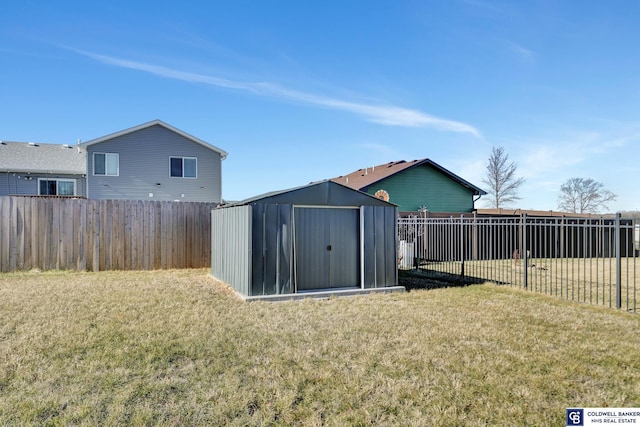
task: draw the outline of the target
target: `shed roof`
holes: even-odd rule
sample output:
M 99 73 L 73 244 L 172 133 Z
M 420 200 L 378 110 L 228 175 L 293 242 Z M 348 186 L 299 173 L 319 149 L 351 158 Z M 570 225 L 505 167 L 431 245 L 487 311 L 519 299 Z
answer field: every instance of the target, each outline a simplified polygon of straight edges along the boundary
M 329 180 L 326 180 L 294 188 L 276 191 L 267 193 L 226 205 L 221 206 L 222 208 L 227 207 L 247 205 L 257 203 L 269 204 L 273 203 L 284 204 L 312 205 L 327 206 L 389 206 L 394 207 L 395 205 L 360 191 Z
M 158 119 L 145 123 L 98 138 L 87 141 L 80 145 L 89 146 L 109 140 L 157 125 L 169 130 L 207 148 L 220 154 L 221 158 L 224 159 L 227 157 L 228 153 L 225 151 L 179 129 L 172 126 Z
M 77 146 L 64 144 L 51 144 L 27 142 L 18 142 L 2 141 L 0 144 L 0 171 L 5 172 L 72 174 L 82 175 L 86 173 L 86 151 Z
M 331 181 L 342 184 L 354 189 L 361 190 L 384 179 L 394 175 L 405 170 L 423 165 L 427 165 L 433 168 L 472 191 L 473 195 L 486 195 L 487 193 L 483 190 L 467 181 L 433 161 L 427 158 L 410 161 L 394 161 L 384 164 L 358 170 L 346 175 L 332 178 Z

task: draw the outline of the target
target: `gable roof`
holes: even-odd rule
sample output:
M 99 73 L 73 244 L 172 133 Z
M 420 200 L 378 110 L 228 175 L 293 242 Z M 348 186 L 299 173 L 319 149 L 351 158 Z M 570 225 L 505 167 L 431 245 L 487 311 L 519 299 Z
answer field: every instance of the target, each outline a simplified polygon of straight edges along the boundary
M 200 139 L 166 123 L 160 120 L 155 120 L 145 123 L 123 130 L 101 137 L 87 141 L 81 144 L 83 146 L 88 146 L 92 145 L 125 135 L 154 126 L 158 125 L 198 144 L 199 144 L 220 154 L 222 161 L 226 158 L 228 154 L 227 152 Z
M 345 185 L 354 189 L 361 190 L 391 176 L 408 169 L 424 165 L 430 166 L 471 191 L 475 195 L 486 195 L 487 193 L 483 190 L 460 177 L 429 159 L 425 158 L 411 161 L 400 160 L 355 171 L 349 174 L 330 179 L 333 181 Z
M 71 174 L 80 175 L 86 173 L 86 151 L 77 146 L 64 144 L 44 144 L 29 142 L 18 142 L 2 141 L 0 144 L 0 172 L 21 172 L 59 174 Z
M 288 189 L 270 192 L 237 202 L 220 206 L 222 208 L 247 205 L 255 203 L 261 203 L 270 204 L 274 203 L 289 204 L 299 204 L 339 206 L 396 206 L 395 204 L 385 201 L 363 192 L 329 180 L 326 180 Z

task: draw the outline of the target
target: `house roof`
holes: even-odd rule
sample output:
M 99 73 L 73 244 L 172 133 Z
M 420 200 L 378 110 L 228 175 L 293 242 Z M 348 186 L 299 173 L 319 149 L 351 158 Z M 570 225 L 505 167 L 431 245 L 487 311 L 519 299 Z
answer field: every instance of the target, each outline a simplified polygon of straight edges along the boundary
M 225 159 L 229 153 L 200 139 L 183 131 L 168 124 L 160 120 L 154 120 L 149 122 L 145 123 L 123 130 L 101 137 L 87 141 L 81 144 L 83 146 L 88 146 L 106 141 L 118 137 L 154 126 L 158 125 L 163 127 L 194 142 L 220 154 L 221 158 Z
M 346 175 L 333 178 L 330 180 L 358 190 L 362 190 L 382 180 L 390 177 L 402 171 L 418 166 L 427 165 L 435 169 L 472 191 L 473 195 L 487 195 L 485 191 L 463 179 L 455 174 L 429 159 L 425 158 L 411 161 L 407 161 L 401 160 L 358 170 Z
M 76 174 L 78 175 L 86 173 L 86 151 L 77 146 L 64 144 L 51 144 L 27 142 L 18 142 L 2 141 L 0 144 L 0 172 L 46 173 L 53 174 Z
M 221 206 L 221 208 L 248 205 L 254 203 L 287 203 L 305 205 L 360 206 L 366 205 L 383 206 L 396 206 L 395 204 L 385 201 L 363 192 L 329 180 L 325 180 L 293 188 L 266 193 L 237 202 Z

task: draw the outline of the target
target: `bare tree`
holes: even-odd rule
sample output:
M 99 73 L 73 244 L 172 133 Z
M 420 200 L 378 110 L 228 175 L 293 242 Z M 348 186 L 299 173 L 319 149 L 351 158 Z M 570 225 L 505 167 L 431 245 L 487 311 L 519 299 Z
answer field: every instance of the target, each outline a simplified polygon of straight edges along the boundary
M 569 179 L 565 183 L 561 185 L 560 192 L 558 199 L 558 209 L 561 210 L 574 213 L 596 213 L 602 209 L 606 209 L 608 202 L 616 200 L 617 195 L 606 189 L 603 184 L 590 178 L 574 178 Z
M 487 193 L 491 199 L 486 202 L 490 207 L 497 208 L 504 207 L 520 199 L 518 192 L 519 188 L 524 181 L 523 177 L 516 177 L 517 165 L 515 162 L 509 162 L 509 155 L 505 152 L 503 147 L 493 147 L 486 168 L 486 174 L 482 182 L 488 185 Z

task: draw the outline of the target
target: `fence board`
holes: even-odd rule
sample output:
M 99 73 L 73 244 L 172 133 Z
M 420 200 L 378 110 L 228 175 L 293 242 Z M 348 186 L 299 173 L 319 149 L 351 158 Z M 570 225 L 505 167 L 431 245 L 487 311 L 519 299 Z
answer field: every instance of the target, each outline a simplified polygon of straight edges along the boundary
M 192 267 L 197 268 L 208 267 L 210 262 L 210 225 L 212 204 L 204 203 L 98 200 L 5 196 L 0 198 L 0 272 L 38 268 L 44 270 L 58 269 L 89 270 L 93 271 L 119 269 L 130 270 Z
M 10 221 L 9 208 L 10 200 L 7 196 L 0 199 L 0 272 L 5 272 L 10 271 L 8 263 L 10 246 L 10 233 L 11 235 L 10 226 L 11 222 Z
M 16 211 L 16 203 L 12 200 L 10 204 L 9 216 L 13 230 L 10 236 L 9 245 L 10 243 L 9 262 L 9 270 L 16 270 L 16 251 L 18 250 L 17 245 L 19 228 L 19 224 Z
M 138 270 L 142 268 L 142 264 L 138 258 L 138 237 L 142 231 L 138 229 L 140 225 L 140 219 L 138 213 L 138 203 L 132 203 L 129 207 L 129 220 L 127 229 L 127 233 L 129 234 L 130 247 L 128 257 L 128 269 Z
M 42 269 L 46 270 L 55 269 L 55 257 L 58 253 L 54 253 L 52 244 L 53 240 L 52 227 L 53 215 L 50 200 L 45 199 L 41 207 L 42 213 L 42 218 L 39 225 L 42 227 L 42 233 L 41 235 L 42 243 L 40 247 L 40 256 L 43 261 Z
M 31 263 L 29 267 L 31 269 L 37 268 L 41 265 L 38 250 L 39 246 L 39 237 L 38 226 L 39 222 L 38 209 L 38 203 L 36 199 L 30 198 L 29 209 L 31 213 L 31 218 L 29 232 L 30 239 Z
M 24 233 L 23 231 L 24 239 L 24 256 L 23 263 L 21 269 L 27 270 L 31 269 L 33 264 L 32 257 L 32 241 L 30 232 L 32 224 L 32 219 L 31 200 L 26 198 L 22 200 L 23 219 L 24 221 Z
M 51 221 L 50 225 L 51 235 L 51 247 L 54 254 L 52 265 L 52 269 L 60 269 L 60 256 L 61 250 L 60 245 L 60 226 L 61 228 L 60 219 L 60 214 L 58 206 L 56 199 L 50 199 L 51 215 Z
M 111 199 L 104 202 L 107 215 L 102 222 L 102 228 L 103 232 L 101 235 L 104 241 L 104 245 L 102 246 L 105 250 L 101 251 L 101 269 L 108 270 L 113 270 L 113 259 L 114 245 L 113 214 L 113 208 Z M 102 258 L 104 252 L 104 259 Z
M 154 260 L 154 269 L 162 269 L 162 223 L 161 219 L 162 213 L 162 202 L 156 202 L 153 207 L 152 218 L 152 225 L 154 228 L 154 238 L 153 242 Z
M 153 234 L 154 230 L 151 226 L 150 221 L 150 209 L 151 203 L 142 203 L 142 222 L 143 226 L 142 235 L 143 269 L 148 270 L 153 267 L 152 263 L 153 258 L 151 241 L 152 243 L 154 240 Z
M 64 250 L 63 255 L 64 263 L 62 268 L 68 269 L 70 268 L 75 269 L 76 262 L 75 261 L 74 252 L 77 251 L 77 245 L 74 237 L 76 229 L 78 225 L 74 220 L 78 219 L 75 209 L 75 201 L 72 199 L 68 211 L 63 204 L 59 204 L 60 214 L 61 220 L 64 224 L 63 232 L 60 239 L 64 242 Z
M 14 201 L 14 209 L 16 224 L 16 234 L 17 234 L 15 243 L 16 247 L 16 264 L 15 268 L 19 270 L 24 270 L 25 246 L 25 228 L 24 205 L 24 199 L 18 199 Z
M 92 230 L 91 235 L 91 244 L 93 256 L 92 257 L 92 271 L 100 271 L 100 267 L 101 251 L 100 252 L 101 240 L 100 238 L 101 234 L 101 219 L 99 213 L 99 207 L 100 205 L 98 201 L 90 201 L 91 211 L 91 215 L 93 226 L 90 230 Z
M 161 254 L 161 258 L 160 269 L 166 269 L 168 264 L 168 250 L 167 250 L 170 238 L 170 229 L 168 225 L 168 221 L 169 219 L 166 214 L 165 202 L 160 202 L 161 221 L 159 225 L 160 229 L 160 236 L 167 236 L 160 239 L 159 246 Z
M 87 258 L 83 255 L 87 249 L 86 244 L 86 240 L 84 237 L 82 230 L 86 230 L 87 214 L 87 204 L 78 202 L 74 204 L 75 206 L 74 213 L 74 217 L 79 217 L 78 225 L 75 230 L 75 234 L 74 239 L 77 249 L 74 255 L 76 268 L 78 270 L 83 271 L 87 269 Z

